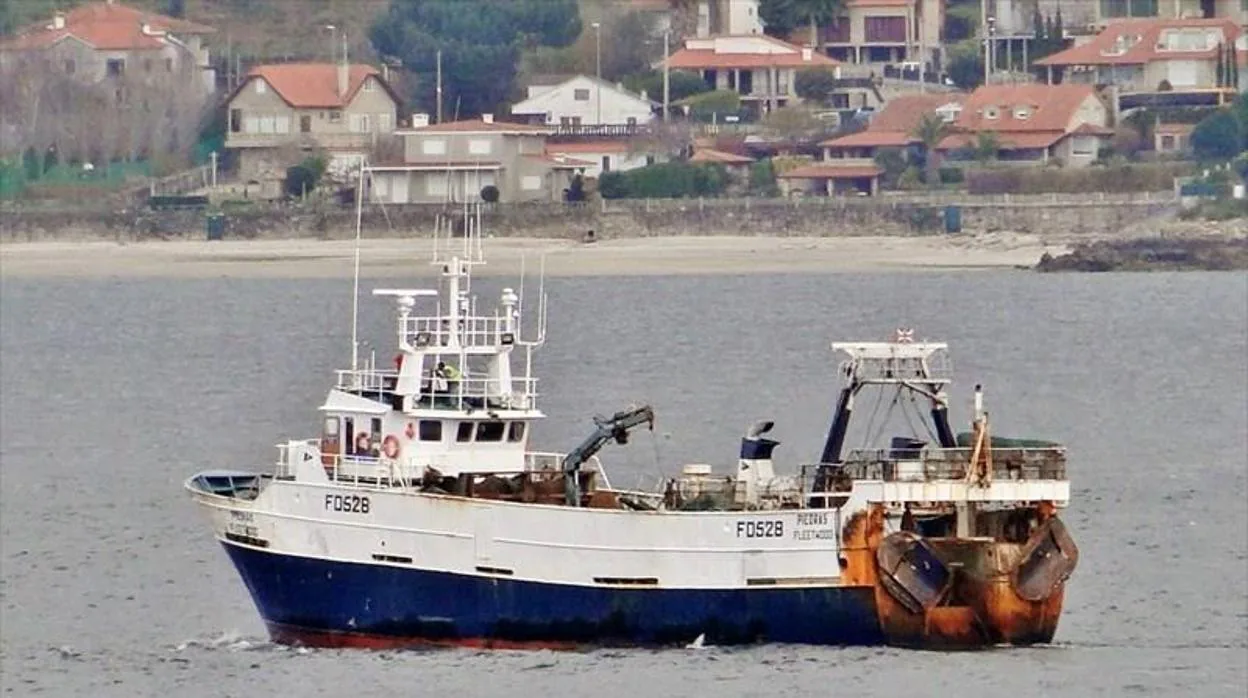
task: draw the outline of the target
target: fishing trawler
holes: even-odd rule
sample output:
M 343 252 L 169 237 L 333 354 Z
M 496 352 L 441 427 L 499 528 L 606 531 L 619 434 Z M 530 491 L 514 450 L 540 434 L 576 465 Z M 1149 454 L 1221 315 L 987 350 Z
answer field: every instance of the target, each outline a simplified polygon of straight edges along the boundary
M 948 418 L 948 347 L 900 331 L 887 341 L 834 343 L 844 381 L 819 459 L 783 473 L 773 462 L 772 421 L 757 422 L 744 433 L 737 462 L 718 472 L 709 465 L 689 464 L 652 491 L 616 487 L 598 455 L 603 447 L 655 422 L 652 407 L 638 404 L 594 420 L 586 441 L 564 454 L 530 451 L 531 432 L 543 418 L 532 358 L 545 339 L 547 297 L 538 290 L 535 321 L 526 326 L 524 294 L 504 288 L 495 308 L 483 311 L 471 289 L 471 270 L 484 262 L 478 218 L 466 217 L 464 232 L 434 253 L 439 288 L 382 288 L 372 293 L 396 303 L 394 367 L 358 362 L 354 326 L 352 368 L 339 371 L 320 409 L 320 434 L 281 444 L 270 472 L 210 471 L 191 476 L 184 485 L 205 510 L 275 642 L 310 646 L 391 648 L 430 644 L 505 648 L 764 643 L 768 642 L 958 648 L 1051 642 L 1079 551 L 1058 515 L 1070 498 L 1065 452 L 1057 443 L 993 438 L 978 387 L 969 432 L 954 434 Z M 868 389 L 915 397 L 930 438 L 892 437 L 886 447 L 844 449 L 855 402 Z

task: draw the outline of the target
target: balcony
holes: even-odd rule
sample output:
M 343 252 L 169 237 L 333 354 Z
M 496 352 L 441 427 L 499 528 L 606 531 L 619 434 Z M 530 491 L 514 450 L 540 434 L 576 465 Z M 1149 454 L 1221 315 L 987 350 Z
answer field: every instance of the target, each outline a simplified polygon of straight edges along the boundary
M 300 132 L 290 133 L 259 133 L 231 132 L 227 134 L 225 148 L 270 148 L 294 145 L 303 148 L 321 148 L 342 150 L 371 148 L 384 134 L 374 132 L 362 133 L 338 132 L 304 133 Z

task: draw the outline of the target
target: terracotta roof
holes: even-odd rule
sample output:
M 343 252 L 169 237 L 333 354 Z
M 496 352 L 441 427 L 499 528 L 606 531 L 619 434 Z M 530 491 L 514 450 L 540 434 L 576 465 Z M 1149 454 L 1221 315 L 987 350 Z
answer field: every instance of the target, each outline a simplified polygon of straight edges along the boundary
M 1154 129 L 1155 133 L 1167 135 L 1185 135 L 1190 133 L 1194 130 L 1195 124 L 1175 123 L 1162 123 L 1156 125 Z
M 805 60 L 802 47 L 765 35 L 749 35 L 745 36 L 722 36 L 691 40 L 668 58 L 671 69 L 697 69 L 710 68 L 719 69 L 773 67 L 788 68 L 819 67 L 832 67 L 839 63 L 817 51 L 811 51 L 809 60 Z M 755 51 L 735 52 L 713 48 L 689 48 L 688 44 L 701 45 L 711 41 L 717 46 L 730 41 L 751 41 L 759 50 Z
M 161 34 L 167 32 L 175 34 L 203 34 L 216 32 L 213 28 L 184 20 L 146 12 L 122 5 L 102 2 L 94 2 L 79 7 L 64 15 L 64 28 L 53 28 L 52 17 L 23 29 L 13 38 L 0 44 L 0 50 L 23 50 L 47 48 L 69 37 L 75 38 L 97 50 L 124 51 L 161 49 L 167 44 Z M 153 33 L 144 33 L 143 28 L 145 22 Z
M 1114 21 L 1088 42 L 1035 61 L 1036 65 L 1093 65 L 1140 64 L 1163 59 L 1186 60 L 1216 59 L 1216 41 L 1205 50 L 1193 51 L 1159 51 L 1157 48 L 1162 31 L 1169 29 L 1222 28 L 1223 42 L 1230 43 L 1240 35 L 1241 30 L 1233 20 L 1227 18 L 1213 19 L 1162 19 L 1151 18 Z
M 749 157 L 707 148 L 705 149 L 698 149 L 688 161 L 698 163 L 716 163 L 730 165 L 742 165 L 754 163 L 754 159 Z
M 821 146 L 832 148 L 859 148 L 882 147 L 903 147 L 913 142 L 917 142 L 916 138 L 906 132 L 898 131 L 874 131 L 869 129 L 852 134 L 822 142 Z
M 831 147 L 885 147 L 902 146 L 916 140 L 912 135 L 923 116 L 951 103 L 963 104 L 967 97 L 964 93 L 946 93 L 942 94 L 914 94 L 900 95 L 888 101 L 883 110 L 873 117 L 867 129 L 861 132 L 825 141 L 819 145 Z
M 1070 134 L 1063 131 L 1047 131 L 1045 132 L 1023 132 L 1001 133 L 996 134 L 1001 149 L 1008 150 L 1048 148 Z M 938 145 L 936 149 L 946 151 L 975 146 L 977 138 L 977 133 L 957 133 L 947 137 Z
M 1074 135 L 1085 135 L 1112 136 L 1114 133 L 1113 129 L 1107 127 L 1094 125 L 1094 124 L 1085 122 L 1080 124 L 1077 128 L 1073 129 L 1070 133 Z
M 552 132 L 551 128 L 544 126 L 494 121 L 488 123 L 479 118 L 473 119 L 445 122 L 418 128 L 412 130 L 421 133 L 496 133 L 519 134 L 548 134 Z
M 546 150 L 547 154 L 556 153 L 609 153 L 628 152 L 630 148 L 629 143 L 622 141 L 584 141 L 586 142 L 547 143 Z
M 350 65 L 346 95 L 339 95 L 337 85 L 338 65 L 331 63 L 289 63 L 264 65 L 252 68 L 247 74 L 247 79 L 236 88 L 235 95 L 257 77 L 264 79 L 284 101 L 296 108 L 340 108 L 349 104 L 366 80 L 371 77 L 377 80 L 396 102 L 400 101 L 391 88 L 382 78 L 378 70 L 369 65 L 355 64 Z
M 872 177 L 880 176 L 884 172 L 879 166 L 868 164 L 840 164 L 833 161 L 824 161 L 814 164 L 801 166 L 778 175 L 781 178 L 818 179 L 842 179 Z
M 582 159 L 569 157 L 559 154 L 548 154 L 546 155 L 525 155 L 524 158 L 546 163 L 557 169 L 573 169 L 597 166 L 596 162 Z
M 1082 84 L 1042 85 L 1036 84 L 1020 85 L 992 85 L 979 87 L 968 97 L 954 125 L 959 131 L 1038 132 L 1051 131 L 1066 132 L 1080 107 L 1088 98 L 1096 98 L 1093 85 Z M 1018 107 L 1025 107 L 1025 118 L 1019 118 Z M 995 118 L 987 117 L 995 110 Z

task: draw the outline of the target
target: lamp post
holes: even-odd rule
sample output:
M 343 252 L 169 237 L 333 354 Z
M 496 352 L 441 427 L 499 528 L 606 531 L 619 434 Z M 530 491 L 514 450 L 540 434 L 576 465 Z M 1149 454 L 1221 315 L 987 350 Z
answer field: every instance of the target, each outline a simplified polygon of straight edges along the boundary
M 601 72 L 601 26 L 600 22 L 593 22 L 592 26 L 595 31 L 596 61 L 596 77 L 598 82 L 595 87 L 596 102 L 595 119 L 595 125 L 601 125 L 601 81 L 602 77 Z

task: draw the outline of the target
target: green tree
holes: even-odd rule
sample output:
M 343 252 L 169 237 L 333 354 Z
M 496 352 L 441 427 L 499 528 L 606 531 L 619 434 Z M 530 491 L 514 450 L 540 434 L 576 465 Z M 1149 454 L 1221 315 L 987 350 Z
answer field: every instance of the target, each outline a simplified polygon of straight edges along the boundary
M 284 185 L 285 193 L 290 197 L 294 198 L 313 191 L 321 181 L 327 168 L 328 160 L 323 156 L 318 155 L 308 157 L 299 163 L 287 169 Z
M 881 177 L 881 186 L 888 188 L 895 187 L 900 176 L 907 169 L 907 164 L 904 152 L 901 148 L 878 148 L 872 160 L 884 171 Z
M 741 107 L 740 95 L 736 92 L 731 90 L 716 90 L 699 94 L 685 100 L 690 109 L 690 117 L 698 121 L 709 122 L 713 120 L 722 121 L 725 116 L 739 114 Z
M 656 51 L 654 43 L 655 27 L 650 14 L 634 11 L 606 18 L 601 29 L 602 35 L 602 75 L 604 79 L 616 81 L 632 75 L 646 72 L 654 61 L 662 57 L 661 47 Z
M 798 71 L 794 83 L 796 94 L 803 99 L 812 101 L 822 104 L 827 104 L 838 86 L 838 80 L 834 71 L 826 68 L 811 68 Z
M 1220 109 L 1204 119 L 1196 126 L 1191 135 L 1191 145 L 1195 154 L 1202 160 L 1223 161 L 1233 158 L 1244 148 L 1244 127 L 1231 109 Z
M 405 69 L 417 75 L 418 92 L 414 101 L 430 111 L 436 103 L 436 84 L 434 78 L 438 50 L 442 52 L 444 118 L 489 112 L 508 101 L 513 89 L 520 49 L 541 46 L 567 46 L 577 39 L 583 29 L 576 0 L 513 0 L 504 3 L 491 0 L 392 0 L 388 11 L 375 22 L 370 31 L 370 40 L 381 57 L 399 59 Z
M 768 197 L 780 196 L 777 182 L 775 168 L 770 158 L 755 162 L 750 168 L 748 190 L 753 196 Z
M 983 83 L 984 59 L 981 48 L 978 42 L 974 40 L 968 40 L 955 45 L 951 49 L 948 71 L 950 79 L 960 88 L 966 90 L 971 90 Z
M 787 37 L 796 29 L 803 26 L 809 27 L 809 36 L 808 43 L 813 46 L 818 46 L 818 26 L 828 24 L 836 20 L 843 7 L 842 0 L 760 0 L 758 9 L 759 17 L 763 22 L 766 32 L 774 36 Z
M 677 102 L 694 95 L 710 91 L 712 87 L 697 73 L 683 70 L 672 70 L 669 74 L 669 90 L 671 103 Z M 638 93 L 645 92 L 648 98 L 660 102 L 662 98 L 663 77 L 661 71 L 653 71 L 627 77 L 624 82 L 627 88 Z
M 934 186 L 938 181 L 938 164 L 937 148 L 950 132 L 950 125 L 934 112 L 923 114 L 911 135 L 920 141 L 923 151 L 925 177 L 928 183 Z

